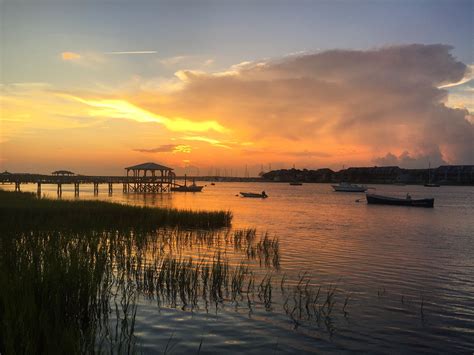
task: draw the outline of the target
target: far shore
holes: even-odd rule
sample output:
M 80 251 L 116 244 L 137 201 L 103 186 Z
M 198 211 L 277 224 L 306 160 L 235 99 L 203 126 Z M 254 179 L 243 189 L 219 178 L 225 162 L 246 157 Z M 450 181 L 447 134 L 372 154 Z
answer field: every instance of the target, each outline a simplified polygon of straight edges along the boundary
M 219 182 L 279 182 L 286 183 L 295 181 L 307 183 L 334 183 L 345 182 L 367 184 L 390 184 L 423 185 L 427 183 L 433 183 L 450 186 L 474 186 L 474 165 L 443 165 L 436 168 L 412 169 L 401 168 L 397 166 L 351 167 L 337 171 L 326 168 L 312 170 L 308 169 L 284 169 L 265 171 L 261 171 L 259 176 L 247 177 L 213 175 L 201 176 L 189 174 L 185 176 L 176 176 L 176 180 L 199 181 L 212 183 Z M 72 176 L 55 176 L 32 173 L 13 173 L 6 171 L 0 174 L 0 184 L 11 183 L 29 183 L 53 181 L 56 183 L 93 182 L 101 184 L 122 182 L 129 177 L 119 176 L 104 176 L 73 174 Z

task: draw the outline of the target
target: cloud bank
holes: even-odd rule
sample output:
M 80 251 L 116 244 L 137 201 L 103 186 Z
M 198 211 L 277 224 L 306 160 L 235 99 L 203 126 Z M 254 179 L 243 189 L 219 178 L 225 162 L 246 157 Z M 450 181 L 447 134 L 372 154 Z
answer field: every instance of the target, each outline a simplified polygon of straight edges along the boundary
M 430 45 L 413 44 L 387 47 L 364 51 L 352 50 L 336 50 L 285 57 L 279 60 L 260 62 L 245 62 L 218 73 L 183 71 L 176 73 L 185 84 L 182 90 L 172 94 L 159 109 L 172 111 L 184 116 L 214 117 L 224 126 L 233 128 L 234 132 L 246 132 L 248 138 L 256 142 L 280 139 L 285 144 L 292 142 L 309 151 L 315 150 L 330 153 L 348 148 L 365 154 L 367 163 L 387 161 L 411 165 L 429 160 L 454 164 L 474 164 L 474 128 L 472 116 L 466 109 L 456 109 L 445 106 L 448 91 L 442 88 L 461 81 L 470 74 L 468 67 L 451 56 L 451 46 L 438 44 Z
M 406 151 L 398 156 L 388 152 L 385 156 L 374 159 L 374 161 L 377 165 L 384 166 L 401 166 L 407 168 L 425 168 L 431 165 L 434 167 L 442 165 L 447 164 L 447 162 L 443 160 L 442 156 L 440 152 L 433 152 L 426 156 L 422 156 L 416 157 L 410 156 L 409 152 Z

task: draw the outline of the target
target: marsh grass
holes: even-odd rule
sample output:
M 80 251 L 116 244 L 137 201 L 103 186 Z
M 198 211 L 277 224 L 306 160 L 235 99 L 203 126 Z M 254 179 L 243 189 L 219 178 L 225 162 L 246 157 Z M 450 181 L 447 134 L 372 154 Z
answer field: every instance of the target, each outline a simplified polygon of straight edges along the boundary
M 51 353 L 58 349 L 66 353 L 89 353 L 94 352 L 129 353 L 134 351 L 136 343 L 134 332 L 138 298 L 142 296 L 155 300 L 158 307 L 175 307 L 187 311 L 208 310 L 212 307 L 216 312 L 227 304 L 242 305 L 247 304 L 251 308 L 255 303 L 255 274 L 249 271 L 252 262 L 263 263 L 266 256 L 279 251 L 272 249 L 275 243 L 264 242 L 269 236 L 256 237 L 255 232 L 241 231 L 217 231 L 162 229 L 146 233 L 141 230 L 94 230 L 84 231 L 72 230 L 44 231 L 30 230 L 22 231 L 2 229 L 0 240 L 0 347 L 1 354 L 32 353 Z M 211 257 L 183 255 L 183 250 L 194 249 L 196 244 L 215 250 Z M 267 304 L 271 305 L 271 278 L 265 278 L 258 289 Z M 231 259 L 225 249 L 214 248 L 215 245 L 230 246 L 237 253 Z M 253 260 L 246 250 L 256 250 Z M 234 262 L 240 250 L 240 262 Z M 250 236 L 242 239 L 242 235 Z
M 279 280 L 280 256 L 279 240 L 266 234 L 259 234 L 253 229 L 236 230 L 224 229 L 214 230 L 208 227 L 215 216 L 209 213 L 206 228 L 196 221 L 200 214 L 177 212 L 176 218 L 184 218 L 184 225 L 174 225 L 174 217 L 158 217 L 145 223 L 149 228 L 115 225 L 110 227 L 115 218 L 128 218 L 135 213 L 146 219 L 149 213 L 163 213 L 120 206 L 91 202 L 98 210 L 76 219 L 73 212 L 87 210 L 88 201 L 81 207 L 74 202 L 37 199 L 29 194 L 4 195 L 0 191 L 0 198 L 18 196 L 12 205 L 0 199 L 0 211 L 10 211 L 1 216 L 0 239 L 0 354 L 35 353 L 56 353 L 59 348 L 62 353 L 133 353 L 137 351 L 135 328 L 139 297 L 154 301 L 158 307 L 171 307 L 193 312 L 218 312 L 229 306 L 248 309 L 249 315 L 258 309 L 286 314 L 295 327 L 316 324 L 334 333 L 334 309 L 338 292 L 336 287 L 329 286 L 326 290 L 312 286 L 308 275 L 303 273 L 297 283 L 287 280 L 285 275 Z M 71 227 L 65 221 L 58 229 L 55 220 L 60 217 L 75 221 Z M 274 295 L 278 290 L 285 301 L 282 310 Z M 348 297 L 342 307 L 344 315 L 347 315 L 348 301 Z M 165 226 L 156 227 L 156 221 L 163 218 Z M 13 222 L 31 219 L 14 228 Z M 172 344 L 168 344 L 166 352 L 172 350 Z M 221 220 L 230 222 L 228 215 Z M 101 217 L 102 223 L 94 224 Z
M 133 342 L 133 323 L 125 321 L 132 317 L 133 292 L 113 274 L 107 249 L 97 233 L 86 236 L 59 232 L 31 232 L 13 235 L 3 231 L 0 241 L 0 330 L 0 352 L 5 354 L 28 353 L 53 353 L 60 349 L 65 353 L 89 353 L 103 346 L 109 350 L 125 346 L 129 347 Z M 111 312 L 111 300 L 120 295 L 120 301 L 117 305 L 115 322 L 122 325 L 114 329 L 108 319 Z
M 227 227 L 231 225 L 232 215 L 231 211 L 198 211 L 132 206 L 101 201 L 71 200 L 56 200 L 45 198 L 39 198 L 33 193 L 4 191 L 0 189 L 0 223 L 4 226 L 20 228 L 38 228 L 45 229 L 52 228 L 56 230 L 60 228 L 77 229 L 113 227 L 114 228 L 123 228 L 130 227 L 147 229 L 170 226 L 178 226 L 182 228 L 216 228 Z
M 319 328 L 325 329 L 332 338 L 336 330 L 335 321 L 337 315 L 333 313 L 337 300 L 345 299 L 341 307 L 342 314 L 347 319 L 350 294 L 344 294 L 336 285 L 318 286 L 311 284 L 311 279 L 307 273 L 303 273 L 296 284 L 285 285 L 285 276 L 283 276 L 280 286 L 283 294 L 287 296 L 282 307 L 291 320 L 295 329 L 303 325 L 315 325 Z

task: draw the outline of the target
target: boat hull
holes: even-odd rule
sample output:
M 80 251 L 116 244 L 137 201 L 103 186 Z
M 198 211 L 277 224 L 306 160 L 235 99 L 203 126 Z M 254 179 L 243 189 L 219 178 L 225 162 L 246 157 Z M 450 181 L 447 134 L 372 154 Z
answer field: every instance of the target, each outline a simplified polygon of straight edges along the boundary
M 368 190 L 368 188 L 366 187 L 345 186 L 334 185 L 332 185 L 334 191 L 339 192 L 364 192 Z
M 172 186 L 171 191 L 176 192 L 201 192 L 203 188 L 203 186 L 181 186 L 177 187 L 173 187 Z
M 430 208 L 434 208 L 434 198 L 422 199 L 404 199 L 392 197 L 370 194 L 366 194 L 367 202 L 369 204 L 377 204 L 399 206 L 419 207 Z
M 251 198 L 266 198 L 269 196 L 265 195 L 256 193 L 252 193 L 240 192 L 240 195 L 242 195 L 242 197 Z

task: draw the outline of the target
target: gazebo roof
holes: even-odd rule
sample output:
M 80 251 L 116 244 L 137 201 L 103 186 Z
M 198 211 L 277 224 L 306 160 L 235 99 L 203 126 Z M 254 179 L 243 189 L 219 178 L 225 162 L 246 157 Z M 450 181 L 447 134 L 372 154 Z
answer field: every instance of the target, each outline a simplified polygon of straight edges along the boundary
M 159 170 L 166 171 L 164 170 L 170 171 L 174 170 L 173 169 L 162 165 L 151 162 L 146 162 L 148 163 L 144 163 L 133 166 L 127 167 L 124 169 L 129 170 Z
M 70 171 L 64 170 L 60 170 L 52 172 L 53 175 L 74 175 L 74 173 Z

